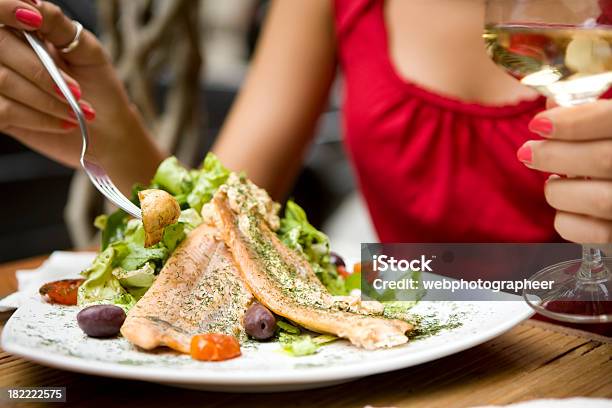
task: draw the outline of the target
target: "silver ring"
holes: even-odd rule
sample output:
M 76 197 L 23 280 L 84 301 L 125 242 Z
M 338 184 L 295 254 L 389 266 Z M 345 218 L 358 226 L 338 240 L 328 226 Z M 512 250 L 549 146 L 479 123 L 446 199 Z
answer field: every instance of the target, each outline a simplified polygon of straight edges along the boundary
M 75 32 L 74 38 L 69 44 L 60 50 L 63 53 L 68 53 L 72 51 L 79 45 L 81 33 L 82 33 L 83 28 L 82 24 L 77 21 L 73 20 L 72 22 L 76 29 L 76 34 Z

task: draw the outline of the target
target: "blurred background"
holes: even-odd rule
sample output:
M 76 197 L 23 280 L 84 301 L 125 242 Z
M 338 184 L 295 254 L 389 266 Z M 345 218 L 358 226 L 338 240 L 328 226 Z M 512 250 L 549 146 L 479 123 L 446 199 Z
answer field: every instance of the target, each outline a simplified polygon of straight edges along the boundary
M 245 75 L 269 2 L 260 0 L 53 0 L 70 16 L 98 35 L 107 47 L 134 102 L 139 106 L 148 125 L 160 144 L 176 154 L 183 163 L 197 166 L 213 143 Z M 81 172 L 66 168 L 26 148 L 8 136 L 0 135 L 0 190 L 4 201 L 0 213 L 0 262 L 48 253 L 54 250 L 93 247 L 97 242 L 92 223 L 96 215 L 107 210 L 100 196 Z M 330 98 L 328 110 L 322 115 L 316 136 L 295 186 L 289 195 L 305 208 L 312 223 L 327 232 L 335 250 L 348 256 L 359 256 L 359 242 L 372 242 L 376 240 L 359 194 L 355 190 L 355 180 L 342 147 L 339 107 L 342 80 L 338 78 Z

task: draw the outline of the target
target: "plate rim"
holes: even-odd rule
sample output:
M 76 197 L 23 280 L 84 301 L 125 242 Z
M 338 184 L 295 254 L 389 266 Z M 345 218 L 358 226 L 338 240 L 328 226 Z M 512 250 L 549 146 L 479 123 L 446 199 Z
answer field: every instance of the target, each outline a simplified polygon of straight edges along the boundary
M 116 378 L 154 382 L 180 384 L 219 385 L 278 385 L 323 383 L 339 380 L 348 380 L 397 370 L 437 360 L 460 352 L 484 343 L 503 334 L 536 313 L 525 303 L 522 313 L 517 313 L 510 319 L 481 333 L 477 333 L 460 341 L 420 352 L 418 358 L 413 358 L 409 352 L 381 360 L 362 361 L 355 364 L 309 368 L 305 370 L 283 369 L 260 372 L 255 375 L 251 373 L 243 373 L 239 370 L 217 372 L 213 369 L 205 370 L 189 368 L 173 369 L 155 367 L 120 365 L 122 364 L 95 360 L 95 364 L 82 357 L 51 354 L 43 350 L 19 345 L 8 340 L 8 334 L 14 322 L 13 318 L 25 304 L 17 310 L 4 326 L 0 340 L 1 348 L 8 353 L 45 366 L 86 374 Z M 504 303 L 516 301 L 487 301 L 487 303 Z

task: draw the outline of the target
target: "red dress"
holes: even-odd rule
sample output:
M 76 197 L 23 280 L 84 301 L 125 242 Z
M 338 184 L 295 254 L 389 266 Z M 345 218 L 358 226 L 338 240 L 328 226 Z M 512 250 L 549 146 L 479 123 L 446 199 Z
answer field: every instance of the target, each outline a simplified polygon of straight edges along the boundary
M 394 69 L 389 56 L 382 0 L 335 0 L 335 17 L 339 59 L 344 79 L 343 124 L 346 146 L 354 164 L 359 183 L 381 242 L 544 242 L 561 240 L 553 229 L 554 210 L 544 201 L 543 186 L 548 175 L 527 168 L 516 159 L 516 151 L 525 141 L 538 138 L 526 128 L 532 117 L 545 107 L 544 97 L 507 106 L 485 106 L 464 102 L 434 93 L 401 78 Z

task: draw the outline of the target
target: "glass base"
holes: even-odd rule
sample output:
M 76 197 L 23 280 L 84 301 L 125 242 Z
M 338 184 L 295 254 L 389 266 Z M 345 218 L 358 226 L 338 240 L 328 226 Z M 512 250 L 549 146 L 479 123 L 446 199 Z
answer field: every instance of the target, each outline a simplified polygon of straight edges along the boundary
M 531 288 L 523 290 L 523 296 L 528 304 L 537 312 L 547 317 L 557 320 L 575 323 L 601 323 L 612 322 L 612 258 L 603 258 L 598 270 L 586 271 L 582 260 L 572 260 L 550 266 L 538 272 L 529 279 L 532 283 L 537 281 L 541 287 L 544 282 L 553 282 L 552 287 L 547 289 L 535 289 Z

